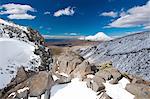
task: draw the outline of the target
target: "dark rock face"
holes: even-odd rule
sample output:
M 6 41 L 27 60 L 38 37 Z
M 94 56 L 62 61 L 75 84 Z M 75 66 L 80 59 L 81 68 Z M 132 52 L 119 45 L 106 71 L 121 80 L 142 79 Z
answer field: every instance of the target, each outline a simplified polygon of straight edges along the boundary
M 150 81 L 150 43 L 150 32 L 141 32 L 143 33 L 139 33 L 130 35 L 120 38 L 115 39 L 110 41 L 99 43 L 101 44 L 85 49 L 87 50 L 83 50 L 79 51 L 80 55 L 84 57 L 86 59 L 91 63 L 98 65 L 106 62 L 107 61 L 111 61 L 114 67 L 115 67 L 121 71 L 122 72 L 127 72 L 127 73 L 141 77 L 146 80 Z

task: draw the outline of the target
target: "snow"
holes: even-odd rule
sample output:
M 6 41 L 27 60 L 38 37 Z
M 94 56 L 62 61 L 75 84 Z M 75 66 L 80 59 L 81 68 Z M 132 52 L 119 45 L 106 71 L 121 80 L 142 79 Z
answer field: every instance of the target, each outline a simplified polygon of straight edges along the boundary
M 52 75 L 54 81 L 55 81 L 59 79 L 56 75 Z
M 80 79 L 76 78 L 72 80 L 71 83 L 58 85 L 53 86 L 51 90 L 51 99 L 96 99 L 97 97 L 96 93 L 89 88 L 87 88 L 86 83 L 86 82 L 79 81 L 79 80 Z
M 9 26 L 16 27 L 27 32 L 30 32 L 26 29 L 28 28 L 24 26 L 17 25 L 11 22 L 8 22 L 0 18 L 0 24 L 8 25 Z
M 125 89 L 126 84 L 130 83 L 129 82 L 126 78 L 122 78 L 119 82 L 119 83 L 114 85 L 109 83 L 109 82 L 108 80 L 105 84 L 104 82 L 106 92 L 108 95 L 114 99 L 134 99 L 134 95 L 133 95 L 127 91 Z
M 10 82 L 12 78 L 16 76 L 17 68 L 21 66 L 24 66 L 26 70 L 31 69 L 35 69 L 32 67 L 38 67 L 40 63 L 40 57 L 34 54 L 35 47 L 34 46 L 22 41 L 17 40 L 13 39 L 4 38 L 0 38 L 0 81 L 1 79 L 0 84 L 0 89 L 6 87 L 9 82 Z
M 17 90 L 18 93 L 25 92 L 23 91 L 29 90 L 29 87 L 25 87 L 22 89 Z
M 113 39 L 102 32 L 98 32 L 97 34 L 88 36 L 86 37 L 81 37 L 78 39 L 83 40 L 97 41 L 105 41 Z

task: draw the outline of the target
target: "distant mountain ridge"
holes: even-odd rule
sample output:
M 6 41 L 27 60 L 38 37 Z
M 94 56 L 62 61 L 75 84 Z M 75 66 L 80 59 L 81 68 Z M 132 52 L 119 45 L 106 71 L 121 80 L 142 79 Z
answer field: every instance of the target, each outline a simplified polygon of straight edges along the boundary
M 114 67 L 118 68 L 120 71 L 124 72 L 141 77 L 146 80 L 150 81 L 150 32 L 146 31 L 148 32 L 142 32 L 134 34 L 131 34 L 127 36 L 122 37 L 112 40 L 104 42 L 101 43 L 97 45 L 86 49 L 87 50 L 81 50 L 79 54 L 92 63 L 96 64 L 97 65 L 110 61 L 112 61 Z

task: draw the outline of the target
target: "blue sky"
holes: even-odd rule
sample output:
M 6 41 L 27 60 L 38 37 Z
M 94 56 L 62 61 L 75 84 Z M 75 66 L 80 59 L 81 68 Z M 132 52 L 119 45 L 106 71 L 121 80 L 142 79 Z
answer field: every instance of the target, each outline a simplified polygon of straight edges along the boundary
M 97 33 L 98 32 L 103 32 L 111 36 L 126 35 L 126 34 L 135 32 L 140 31 L 145 31 L 149 29 L 150 27 L 150 13 L 148 9 L 150 9 L 150 5 L 149 0 L 0 0 L 0 18 L 1 18 L 13 21 L 16 23 L 24 25 L 30 26 L 38 30 L 43 34 L 50 35 L 93 35 Z

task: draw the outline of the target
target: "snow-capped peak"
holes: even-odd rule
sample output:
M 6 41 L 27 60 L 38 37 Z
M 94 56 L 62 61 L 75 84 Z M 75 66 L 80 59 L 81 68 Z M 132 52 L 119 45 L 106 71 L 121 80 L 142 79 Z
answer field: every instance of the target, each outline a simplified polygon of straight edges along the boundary
M 112 38 L 108 36 L 104 33 L 102 32 L 98 32 L 97 34 L 84 37 L 79 38 L 80 40 L 84 40 L 97 41 L 105 41 L 113 39 Z

